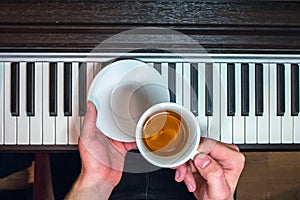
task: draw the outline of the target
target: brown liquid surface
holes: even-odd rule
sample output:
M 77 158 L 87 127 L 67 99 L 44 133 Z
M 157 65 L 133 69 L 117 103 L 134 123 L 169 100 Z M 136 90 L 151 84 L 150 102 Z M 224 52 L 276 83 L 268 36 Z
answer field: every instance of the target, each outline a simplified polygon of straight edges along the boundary
M 186 141 L 187 128 L 186 124 L 182 121 L 181 117 L 177 113 L 170 111 L 166 111 L 164 112 L 158 113 L 152 116 L 145 122 L 143 130 L 143 141 L 145 145 L 151 152 L 155 152 L 163 154 L 173 154 L 179 151 Z

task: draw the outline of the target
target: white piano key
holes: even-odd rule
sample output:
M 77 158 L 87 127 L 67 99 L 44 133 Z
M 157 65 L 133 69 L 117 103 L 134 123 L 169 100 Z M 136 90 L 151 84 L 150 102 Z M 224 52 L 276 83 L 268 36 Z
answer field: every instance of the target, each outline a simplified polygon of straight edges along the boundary
M 176 103 L 181 104 L 179 105 L 183 105 L 183 74 L 182 63 L 176 63 L 176 88 L 175 86 L 176 90 Z
M 4 91 L 4 63 L 2 62 L 0 62 L 0 144 L 3 144 L 4 138 L 4 96 L 5 98 Z
M 232 118 L 234 117 L 227 115 L 228 111 L 227 103 L 227 64 L 225 63 L 221 63 L 220 69 L 221 75 L 221 93 L 223 90 L 223 94 L 225 95 L 221 95 L 220 99 L 221 101 L 220 115 L 221 119 L 221 141 L 225 143 L 232 143 L 233 140 L 232 135 Z
M 92 82 L 94 77 L 94 73 L 93 69 L 94 63 L 87 63 L 87 85 L 86 83 L 87 89 L 86 88 L 87 93 L 88 93 L 91 83 Z
M 183 106 L 190 110 L 191 110 L 191 84 L 190 79 L 191 81 L 190 70 L 190 63 L 183 63 Z
M 294 120 L 293 119 L 294 123 L 294 128 L 293 133 L 294 139 L 294 143 L 300 143 L 300 115 L 297 116 L 296 116 L 293 118 Z M 298 65 L 300 66 L 300 62 Z M 300 77 L 300 74 L 299 75 Z
M 265 63 L 263 63 L 263 107 L 264 111 L 262 116 L 257 116 L 257 127 L 258 143 L 260 144 L 264 144 L 269 143 L 270 138 L 269 135 L 269 105 L 269 64 Z
M 87 79 L 87 85 L 86 83 L 87 88 L 86 90 L 88 94 L 89 88 L 90 86 L 94 76 L 93 71 L 93 67 L 94 63 L 87 63 L 87 77 L 86 81 Z
M 43 144 L 55 144 L 55 117 L 51 116 L 50 117 L 49 106 L 49 64 L 50 63 L 47 62 L 43 63 Z
M 94 67 L 94 63 L 88 62 L 87 65 L 87 70 L 86 85 L 87 89 L 86 87 L 86 94 L 87 92 L 86 96 L 87 96 L 89 89 L 90 86 L 94 76 L 94 72 L 93 74 L 94 70 L 93 71 Z M 81 124 L 82 126 L 83 122 L 84 117 L 81 117 Z
M 285 64 L 285 113 L 283 117 L 282 115 L 282 143 L 292 143 L 293 141 L 293 118 L 291 115 L 291 64 Z
M 213 115 L 208 117 L 208 137 L 215 140 L 220 140 L 220 134 L 221 130 L 220 123 L 220 64 L 218 63 L 213 63 L 213 107 Z
M 16 144 L 17 140 L 17 135 L 16 137 L 17 131 L 17 126 L 16 117 L 11 116 L 10 107 L 11 109 L 10 103 L 11 93 L 10 95 L 11 85 L 11 63 L 9 62 L 5 62 L 4 67 L 4 76 L 5 80 L 4 85 L 5 85 L 5 89 L 4 109 L 5 116 L 4 125 L 4 134 L 5 132 L 4 139 L 4 144 Z
M 249 66 L 249 107 L 250 105 L 249 112 L 249 116 L 245 116 L 245 129 L 246 143 L 248 144 L 252 144 L 257 143 L 256 119 L 255 112 L 255 65 L 254 63 L 250 63 Z
M 103 67 L 103 65 L 102 67 L 103 63 L 94 63 L 93 75 L 94 77 L 100 72 Z
M 78 63 L 72 63 L 72 116 L 69 117 L 69 144 L 78 144 L 78 140 L 80 133 L 80 117 L 78 111 L 78 87 L 78 70 L 79 66 Z
M 168 83 L 168 63 L 161 63 L 161 74 L 166 83 Z
M 26 79 L 26 63 L 24 62 L 20 62 L 20 102 L 19 100 L 20 106 L 20 114 L 18 118 L 17 116 L 17 144 L 29 144 L 29 120 L 27 116 L 26 107 L 26 84 L 27 86 Z
M 43 98 L 43 85 L 45 82 L 43 83 L 43 64 L 40 62 L 36 62 L 38 63 L 35 63 L 35 109 L 35 115 L 29 118 L 30 124 L 30 144 L 42 144 L 43 134 L 43 104 L 42 106 Z
M 245 138 L 244 133 L 245 132 L 244 127 L 244 118 L 241 114 L 241 65 L 240 63 L 236 63 L 235 66 L 235 85 L 236 103 L 236 113 L 233 119 L 233 142 L 236 144 L 242 144 L 245 142 Z
M 56 138 L 56 144 L 67 144 L 68 140 L 68 123 L 67 117 L 64 116 L 64 63 L 62 62 L 58 62 L 57 65 L 57 70 L 58 68 L 57 75 L 57 100 L 57 117 L 55 118 L 56 122 L 56 135 L 55 140 Z
M 299 116 L 295 116 L 297 117 L 294 117 L 294 128 L 293 132 L 294 140 L 293 142 L 297 144 L 299 144 L 300 142 L 300 120 Z
M 270 107 L 269 111 L 270 115 L 269 117 L 270 129 L 270 143 L 281 143 L 281 116 L 277 116 L 277 81 L 276 64 L 270 64 L 269 73 L 270 77 L 269 82 L 270 103 Z
M 208 132 L 208 120 L 205 114 L 205 63 L 199 63 L 198 66 L 198 117 L 200 128 L 202 138 L 203 137 L 208 137 L 207 130 Z

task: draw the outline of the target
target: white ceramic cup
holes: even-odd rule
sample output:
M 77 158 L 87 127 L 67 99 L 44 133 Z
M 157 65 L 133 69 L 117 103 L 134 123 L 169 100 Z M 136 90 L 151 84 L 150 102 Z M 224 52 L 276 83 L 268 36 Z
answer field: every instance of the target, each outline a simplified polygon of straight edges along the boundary
M 196 118 L 191 111 L 180 105 L 175 103 L 165 102 L 167 103 L 160 103 L 152 106 L 143 113 L 139 120 L 137 124 L 136 131 L 136 140 L 137 146 L 139 150 L 145 159 L 154 165 L 165 168 L 176 167 L 186 162 L 190 159 L 192 159 L 199 153 L 197 150 L 200 140 L 200 129 L 199 124 Z M 172 148 L 172 153 L 163 154 L 150 150 L 144 142 L 143 136 L 143 132 L 145 124 L 152 116 L 158 113 L 162 113 L 167 111 L 171 111 L 178 114 L 181 118 L 182 122 L 186 124 L 187 129 L 185 134 L 184 139 L 179 139 L 182 141 L 172 141 L 163 148 L 167 151 Z

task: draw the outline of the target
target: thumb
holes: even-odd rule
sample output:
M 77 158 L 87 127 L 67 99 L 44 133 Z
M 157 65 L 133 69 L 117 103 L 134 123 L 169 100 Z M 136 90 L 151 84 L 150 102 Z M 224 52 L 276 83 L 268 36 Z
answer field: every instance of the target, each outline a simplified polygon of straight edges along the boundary
M 84 118 L 84 125 L 87 124 L 94 124 L 96 123 L 97 113 L 96 108 L 92 102 L 88 102 L 87 105 L 87 110 L 86 114 Z
M 226 180 L 224 170 L 213 158 L 208 155 L 204 154 L 200 154 L 196 156 L 195 161 L 195 165 L 198 171 L 201 175 L 206 181 L 207 185 L 206 196 L 207 194 L 208 199 L 227 199 L 231 196 L 231 192 Z
M 91 133 L 91 132 L 94 133 L 94 130 L 96 126 L 96 122 L 97 114 L 96 108 L 93 103 L 89 102 L 87 104 L 87 111 L 83 121 L 83 126 L 81 131 L 81 135 L 80 136 L 82 140 L 84 136 L 85 137 L 92 134 Z

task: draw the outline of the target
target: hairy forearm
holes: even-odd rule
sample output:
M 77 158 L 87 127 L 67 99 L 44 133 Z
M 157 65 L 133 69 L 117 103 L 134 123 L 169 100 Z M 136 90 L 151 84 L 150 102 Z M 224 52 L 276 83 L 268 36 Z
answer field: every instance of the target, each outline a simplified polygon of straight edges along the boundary
M 94 200 L 103 200 L 108 199 L 114 187 L 110 185 L 105 181 L 97 181 L 97 183 L 91 179 L 86 178 L 85 176 L 81 174 L 66 197 L 64 198 L 67 200 L 87 200 L 85 199 Z

